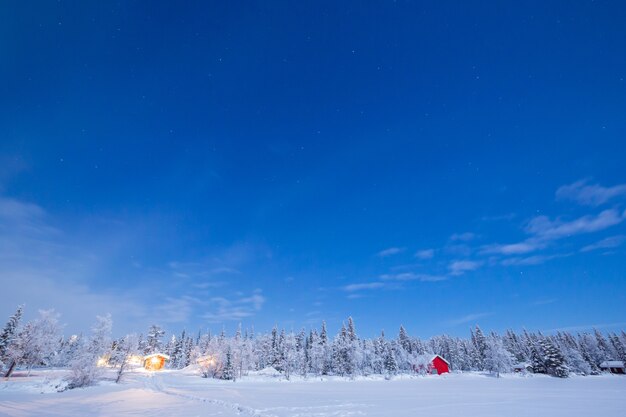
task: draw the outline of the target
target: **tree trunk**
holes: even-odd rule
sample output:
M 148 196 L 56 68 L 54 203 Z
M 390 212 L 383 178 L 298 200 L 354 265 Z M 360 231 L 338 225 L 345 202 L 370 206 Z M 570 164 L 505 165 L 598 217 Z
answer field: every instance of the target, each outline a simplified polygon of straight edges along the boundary
M 119 382 L 121 379 L 122 375 L 124 371 L 124 365 L 123 362 L 117 374 L 117 379 L 116 377 L 115 383 L 119 383 Z
M 10 378 L 10 377 L 15 369 L 16 365 L 17 365 L 16 361 L 13 361 L 11 364 L 11 365 L 5 374 L 5 378 Z

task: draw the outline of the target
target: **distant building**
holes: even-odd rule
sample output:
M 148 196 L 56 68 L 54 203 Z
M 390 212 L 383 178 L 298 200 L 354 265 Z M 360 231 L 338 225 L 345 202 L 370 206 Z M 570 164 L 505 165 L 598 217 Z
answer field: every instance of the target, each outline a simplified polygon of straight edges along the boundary
M 165 366 L 165 361 L 171 358 L 167 355 L 159 353 L 154 354 L 148 355 L 144 357 L 144 367 L 146 370 L 155 371 L 161 370 Z
M 519 373 L 532 372 L 532 367 L 530 364 L 526 363 L 519 363 L 514 365 L 513 366 L 513 370 L 515 373 Z
M 431 364 L 430 373 L 432 374 L 436 374 L 440 375 L 444 373 L 449 373 L 449 362 L 439 355 L 436 355 L 431 358 Z
M 600 368 L 605 371 L 607 371 L 614 374 L 626 374 L 626 369 L 625 365 L 623 361 L 605 361 L 600 364 Z
M 422 374 L 428 374 L 439 375 L 449 372 L 449 362 L 439 355 L 429 356 L 423 355 L 418 358 L 418 363 L 413 366 L 415 372 Z

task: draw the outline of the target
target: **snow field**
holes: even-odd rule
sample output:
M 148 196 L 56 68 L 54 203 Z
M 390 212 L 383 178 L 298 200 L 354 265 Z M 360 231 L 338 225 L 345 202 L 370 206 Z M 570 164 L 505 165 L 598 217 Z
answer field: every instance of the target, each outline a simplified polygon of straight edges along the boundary
M 473 373 L 420 377 L 400 377 L 390 380 L 375 377 L 350 380 L 340 378 L 283 380 L 265 376 L 253 376 L 233 382 L 200 378 L 194 371 L 167 371 L 154 373 L 136 372 L 128 374 L 122 384 L 104 382 L 98 386 L 56 393 L 52 388 L 62 376 L 62 371 L 45 371 L 28 378 L 19 376 L 11 380 L 0 382 L 0 416 L 23 417 L 90 416 L 149 416 L 154 417 L 221 416 L 291 417 L 408 416 L 440 416 L 521 417 L 624 416 L 623 399 L 626 392 L 626 377 L 607 375 L 561 379 L 544 376 L 529 376 L 509 375 L 499 378 Z

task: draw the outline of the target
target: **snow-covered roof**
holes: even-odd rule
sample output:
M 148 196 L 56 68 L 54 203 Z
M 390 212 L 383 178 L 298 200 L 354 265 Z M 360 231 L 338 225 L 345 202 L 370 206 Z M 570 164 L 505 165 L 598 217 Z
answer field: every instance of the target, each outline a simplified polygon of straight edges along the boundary
M 438 357 L 439 358 L 444 361 L 447 365 L 451 365 L 450 364 L 446 359 L 439 355 L 434 355 L 433 357 L 432 355 L 431 362 L 436 358 Z
M 606 362 L 602 362 L 600 365 L 601 368 L 623 368 L 625 367 L 624 362 L 620 361 L 604 361 Z
M 156 357 L 162 357 L 168 360 L 170 359 L 169 355 L 158 353 L 154 353 L 156 354 L 152 354 L 144 356 L 144 360 L 151 359 L 149 358 Z

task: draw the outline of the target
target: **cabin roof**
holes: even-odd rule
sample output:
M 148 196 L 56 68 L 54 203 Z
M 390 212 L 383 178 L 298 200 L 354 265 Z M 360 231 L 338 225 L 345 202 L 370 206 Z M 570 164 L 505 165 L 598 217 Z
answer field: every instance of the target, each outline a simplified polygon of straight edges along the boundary
M 156 354 L 152 354 L 144 356 L 144 360 L 151 359 L 149 358 L 156 357 L 162 357 L 167 360 L 171 359 L 170 358 L 169 355 L 158 353 L 154 353 Z
M 623 368 L 625 367 L 624 362 L 620 361 L 604 361 L 606 362 L 602 362 L 600 365 L 601 368 Z
M 433 355 L 431 359 L 431 362 L 434 361 L 435 358 L 439 358 L 444 361 L 447 365 L 451 365 L 450 364 L 446 359 L 439 355 Z

